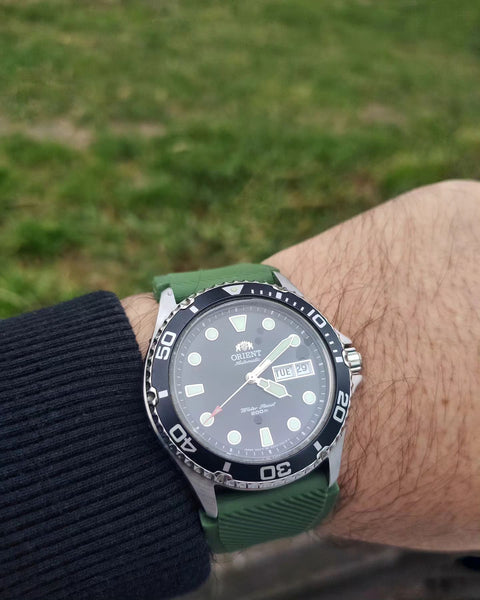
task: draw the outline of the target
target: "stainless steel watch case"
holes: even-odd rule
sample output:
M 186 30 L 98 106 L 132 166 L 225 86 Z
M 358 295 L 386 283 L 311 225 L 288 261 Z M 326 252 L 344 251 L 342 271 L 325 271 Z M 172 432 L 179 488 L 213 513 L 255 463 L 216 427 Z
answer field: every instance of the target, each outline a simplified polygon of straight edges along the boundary
M 333 440 L 326 446 L 319 448 L 316 459 L 301 469 L 289 475 L 270 481 L 247 481 L 234 479 L 231 475 L 220 470 L 210 470 L 199 464 L 185 452 L 181 450 L 178 444 L 169 434 L 159 414 L 158 405 L 166 398 L 160 398 L 157 390 L 152 383 L 152 372 L 154 368 L 155 352 L 159 341 L 168 324 L 177 313 L 192 306 L 196 299 L 207 291 L 217 288 L 231 288 L 260 282 L 231 281 L 223 283 L 207 290 L 199 291 L 177 304 L 172 288 L 167 288 L 161 294 L 155 328 L 150 344 L 145 363 L 144 386 L 144 396 L 147 413 L 153 428 L 160 440 L 172 455 L 190 483 L 207 515 L 215 518 L 218 513 L 215 489 L 217 485 L 245 491 L 257 491 L 285 485 L 301 478 L 322 464 L 328 467 L 329 484 L 333 485 L 337 480 L 340 469 L 348 410 L 351 398 L 362 379 L 361 372 L 361 357 L 349 338 L 332 327 L 338 339 L 342 352 L 343 364 L 347 367 L 349 374 L 349 394 L 344 418 Z M 282 273 L 276 272 L 277 284 L 264 284 L 281 293 L 287 292 L 303 300 L 303 295 Z

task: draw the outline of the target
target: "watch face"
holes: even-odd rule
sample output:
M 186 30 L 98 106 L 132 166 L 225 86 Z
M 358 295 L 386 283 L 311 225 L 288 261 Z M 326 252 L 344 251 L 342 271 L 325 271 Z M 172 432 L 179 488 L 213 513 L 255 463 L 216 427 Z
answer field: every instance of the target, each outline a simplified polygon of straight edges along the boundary
M 282 485 L 304 475 L 323 461 L 345 422 L 350 400 L 350 372 L 344 360 L 342 344 L 335 330 L 317 310 L 301 297 L 274 285 L 255 282 L 225 284 L 195 295 L 178 305 L 166 319 L 152 341 L 145 364 L 145 397 L 148 414 L 159 437 L 186 465 L 223 485 L 251 489 Z
M 288 457 L 307 445 L 323 425 L 330 411 L 334 385 L 332 362 L 325 344 L 318 332 L 307 320 L 289 307 L 269 299 L 250 297 L 230 300 L 205 311 L 192 320 L 179 337 L 171 358 L 169 374 L 173 403 L 183 425 L 193 438 L 219 456 L 247 463 L 263 463 Z

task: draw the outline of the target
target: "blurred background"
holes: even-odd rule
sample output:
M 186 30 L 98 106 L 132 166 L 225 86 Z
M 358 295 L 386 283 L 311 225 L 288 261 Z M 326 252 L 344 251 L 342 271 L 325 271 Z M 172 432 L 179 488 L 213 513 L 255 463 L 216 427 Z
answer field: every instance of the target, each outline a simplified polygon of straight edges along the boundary
M 447 178 L 480 176 L 480 2 L 469 0 L 253 0 L 81 0 L 0 0 L 0 317 L 7 317 L 101 288 L 115 291 L 120 297 L 149 289 L 152 274 L 263 259 L 271 254 L 411 188 Z M 214 575 L 206 588 L 190 598 L 271 599 L 439 599 L 480 598 L 479 576 L 453 563 L 453 557 L 326 541 L 305 536 L 217 560 Z
M 152 274 L 165 271 L 211 267 L 244 260 L 256 261 L 412 187 L 451 177 L 478 177 L 480 170 L 480 2 L 469 0 L 329 0 L 259 0 L 251 1 L 201 0 L 0 0 L 0 317 L 6 317 L 100 288 L 110 289 L 122 296 L 149 289 Z

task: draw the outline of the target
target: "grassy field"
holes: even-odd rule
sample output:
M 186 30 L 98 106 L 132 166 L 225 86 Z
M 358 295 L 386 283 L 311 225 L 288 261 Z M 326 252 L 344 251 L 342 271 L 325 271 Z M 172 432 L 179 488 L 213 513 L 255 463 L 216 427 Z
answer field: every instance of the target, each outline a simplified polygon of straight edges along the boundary
M 111 289 L 121 296 L 148 289 L 151 276 L 158 272 L 219 265 L 240 260 L 257 260 L 412 187 L 450 177 L 480 177 L 480 3 L 469 0 L 356 0 L 243 0 L 81 0 L 0 0 L 0 317 L 5 317 L 99 288 Z

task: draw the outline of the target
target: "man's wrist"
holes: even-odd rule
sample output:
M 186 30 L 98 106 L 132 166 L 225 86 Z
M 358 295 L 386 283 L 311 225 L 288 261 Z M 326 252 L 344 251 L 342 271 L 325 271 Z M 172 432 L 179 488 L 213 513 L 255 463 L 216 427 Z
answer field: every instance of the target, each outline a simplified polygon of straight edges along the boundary
M 158 304 L 151 293 L 141 293 L 143 294 L 132 295 L 121 300 L 121 303 L 129 320 L 137 340 L 137 342 L 143 358 L 145 358 L 155 325 L 158 308 Z
M 340 482 L 342 501 L 327 529 L 332 533 L 380 543 L 440 550 L 464 550 L 480 548 L 480 482 L 478 469 L 480 414 L 475 398 L 480 382 L 476 353 L 467 351 L 479 337 L 478 302 L 480 287 L 478 264 L 478 226 L 480 214 L 477 183 L 451 182 L 419 189 L 269 258 L 266 262 L 280 269 L 337 328 L 350 336 L 365 359 L 364 381 L 351 404 Z M 122 301 L 144 355 L 155 325 L 156 304 L 151 295 L 145 294 Z

